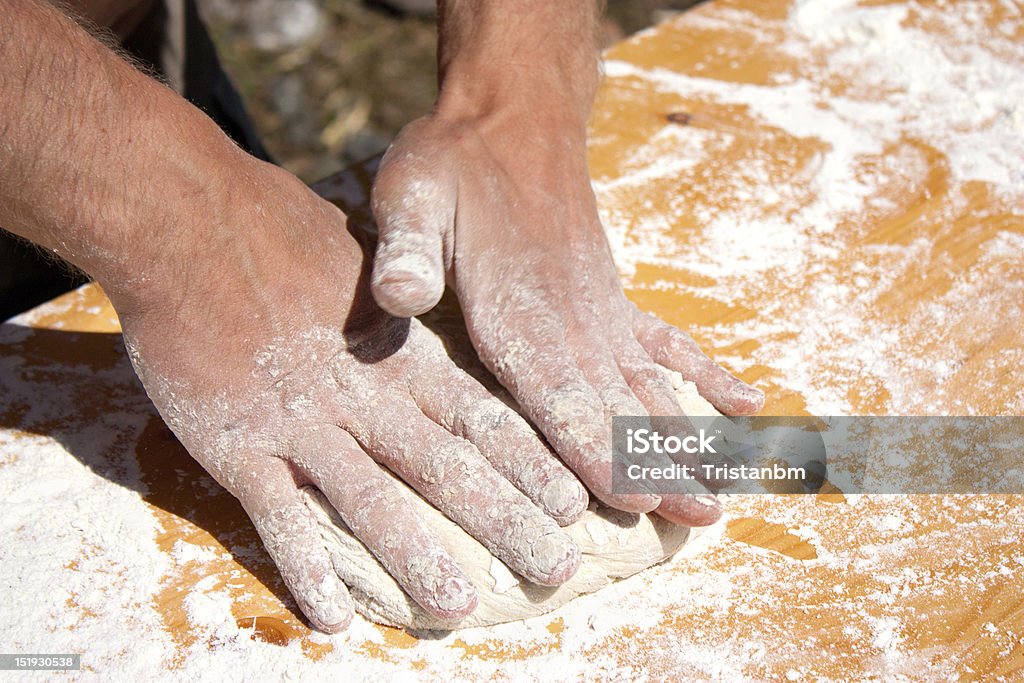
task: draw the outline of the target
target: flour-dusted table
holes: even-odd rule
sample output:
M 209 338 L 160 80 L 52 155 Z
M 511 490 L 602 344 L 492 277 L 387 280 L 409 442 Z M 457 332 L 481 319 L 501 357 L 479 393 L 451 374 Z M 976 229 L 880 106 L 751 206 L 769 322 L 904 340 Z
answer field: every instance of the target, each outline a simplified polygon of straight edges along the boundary
M 404 670 L 425 678 L 886 679 L 1020 678 L 1024 669 L 1024 503 L 1013 496 L 753 496 L 734 499 L 726 522 L 702 549 L 543 619 L 438 638 L 357 622 L 347 634 L 325 637 L 306 628 L 239 506 L 193 463 L 151 409 L 125 358 L 114 313 L 98 287 L 87 286 L 0 326 L 0 492 L 6 504 L 0 527 L 0 649 L 13 652 L 81 652 L 83 669 L 108 679 L 117 674 L 243 679 L 282 677 L 392 676 Z M 590 162 L 599 202 L 628 295 L 641 306 L 690 331 L 710 354 L 768 392 L 766 414 L 1023 414 L 1024 387 L 1024 18 L 1018 2 L 734 1 L 709 2 L 613 48 L 606 54 L 606 77 L 591 123 Z M 320 190 L 361 216 L 371 164 L 319 184 Z

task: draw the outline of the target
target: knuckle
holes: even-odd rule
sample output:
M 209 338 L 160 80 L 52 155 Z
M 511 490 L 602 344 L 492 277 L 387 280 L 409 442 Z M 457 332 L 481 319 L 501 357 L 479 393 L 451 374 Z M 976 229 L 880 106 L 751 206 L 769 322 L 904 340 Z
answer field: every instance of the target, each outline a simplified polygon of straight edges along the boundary
M 516 427 L 517 420 L 514 412 L 498 399 L 492 397 L 483 400 L 476 404 L 469 412 L 457 417 L 463 432 L 468 435 L 506 432 Z
M 671 391 L 671 385 L 664 371 L 654 366 L 648 366 L 639 369 L 632 373 L 630 377 L 630 384 L 644 388 L 648 390 L 661 391 Z
M 429 452 L 412 470 L 421 483 L 432 489 L 440 491 L 453 491 L 461 487 L 472 473 L 476 452 L 474 447 L 467 441 L 458 437 L 454 437 L 446 443 L 440 444 Z

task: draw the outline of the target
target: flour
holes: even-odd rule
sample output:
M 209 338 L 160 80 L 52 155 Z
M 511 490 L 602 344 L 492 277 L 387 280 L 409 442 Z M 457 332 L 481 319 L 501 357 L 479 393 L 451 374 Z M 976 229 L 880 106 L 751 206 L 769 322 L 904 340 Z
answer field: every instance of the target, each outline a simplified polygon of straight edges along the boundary
M 975 325 L 973 297 L 985 290 L 1003 319 L 1020 314 L 1020 277 L 987 278 L 973 273 L 941 301 L 925 302 L 913 313 L 914 325 L 876 323 L 880 294 L 946 255 L 936 251 L 935 242 L 963 237 L 969 229 L 957 211 L 979 224 L 985 218 L 969 214 L 968 195 L 983 183 L 990 196 L 986 211 L 1016 213 L 1024 202 L 1024 77 L 1019 4 L 968 2 L 935 6 L 911 2 L 862 7 L 850 0 L 798 1 L 788 19 L 785 41 L 773 24 L 738 10 L 709 11 L 685 20 L 693 31 L 720 29 L 727 20 L 733 32 L 773 44 L 778 59 L 792 60 L 792 71 L 777 71 L 760 84 L 701 77 L 707 63 L 680 70 L 608 60 L 605 69 L 623 91 L 653 91 L 719 107 L 742 107 L 731 115 L 706 114 L 698 104 L 686 128 L 672 123 L 630 152 L 630 158 L 654 162 L 635 169 L 628 159 L 614 175 L 594 182 L 617 262 L 630 283 L 640 267 L 659 266 L 702 276 L 701 286 L 683 285 L 676 279 L 636 286 L 687 292 L 729 306 L 758 306 L 764 314 L 709 329 L 706 340 L 723 347 L 756 339 L 759 347 L 743 357 L 717 357 L 739 370 L 757 364 L 773 369 L 772 381 L 805 397 L 808 409 L 821 415 L 857 412 L 858 404 L 838 390 L 857 383 L 887 394 L 889 412 L 927 415 L 969 409 L 941 389 L 961 367 L 944 340 L 958 324 Z M 918 224 L 931 235 L 904 244 L 887 244 L 872 237 L 870 230 L 912 213 L 917 205 L 926 209 Z M 984 247 L 985 257 L 978 270 L 1012 268 L 1013 256 L 997 250 L 1015 233 L 1005 232 Z M 806 161 L 787 157 L 791 139 L 815 141 L 821 151 Z M 717 163 L 718 154 L 745 147 L 742 165 Z M 654 207 L 665 203 L 640 200 L 647 195 L 670 196 L 671 214 Z M 808 356 L 828 357 L 833 366 L 826 369 L 804 362 Z M 1013 413 L 1024 409 L 1018 396 L 996 410 Z M 891 195 L 885 188 L 907 186 L 916 196 Z M 926 210 L 940 198 L 948 208 L 943 216 Z M 995 32 L 984 27 L 1001 12 L 1005 16 Z M 917 337 L 916 329 L 938 330 L 937 338 Z M 688 168 L 701 179 L 691 190 Z M 829 265 L 842 254 L 842 270 Z M 856 289 L 844 284 L 854 271 Z M 994 358 L 996 368 L 1013 367 Z
M 857 495 L 830 504 L 811 497 L 732 497 L 726 519 L 671 563 L 622 581 L 544 617 L 394 645 L 394 634 L 357 618 L 346 633 L 275 645 L 257 640 L 234 620 L 225 582 L 201 578 L 189 586 L 185 602 L 194 644 L 173 642 L 152 597 L 184 568 L 204 566 L 213 550 L 182 544 L 166 555 L 153 540 L 159 532 L 132 454 L 150 410 L 123 356 L 104 368 L 26 361 L 8 349 L 32 337 L 24 327 L 0 327 L 0 463 L 2 600 L 0 638 L 8 652 L 82 652 L 84 671 L 71 679 L 248 680 L 423 679 L 628 680 L 639 678 L 708 680 L 952 680 L 988 666 L 968 644 L 943 641 L 934 605 L 1009 606 L 1024 578 L 1024 506 L 1016 498 L 996 496 L 890 497 Z M 859 7 L 850 1 L 800 2 L 788 17 L 770 21 L 714 4 L 676 20 L 691 31 L 729 28 L 796 60 L 759 86 L 704 78 L 701 63 L 674 70 L 641 68 L 614 59 L 607 67 L 614 86 L 632 78 L 637 95 L 652 87 L 700 101 L 734 103 L 750 116 L 666 130 L 636 146 L 625 170 L 595 180 L 616 259 L 629 286 L 639 288 L 638 270 L 652 265 L 700 274 L 706 284 L 681 291 L 715 305 L 767 304 L 762 314 L 694 332 L 719 349 L 756 339 L 750 354 L 712 353 L 738 370 L 756 364 L 769 368 L 776 386 L 803 395 L 811 412 L 841 413 L 857 407 L 843 386 L 878 386 L 889 412 L 1022 412 L 1024 396 L 1019 380 L 1024 354 L 1018 345 L 981 359 L 975 394 L 1006 397 L 994 407 L 965 402 L 950 386 L 963 364 L 959 324 L 984 335 L 988 318 L 1024 319 L 1019 260 L 1024 240 L 1011 223 L 978 247 L 978 265 L 950 280 L 940 295 L 885 323 L 869 316 L 881 292 L 913 281 L 922 264 L 947 258 L 930 237 L 896 244 L 864 238 L 866 231 L 906 210 L 905 198 L 884 192 L 889 183 L 928 197 L 928 172 L 946 173 L 947 208 L 924 217 L 946 240 L 964 232 L 956 220 L 980 182 L 992 194 L 989 211 L 1018 213 L 1024 199 L 1024 109 L 1019 5 L 1011 2 L 897 3 Z M 812 137 L 822 142 L 817 159 L 790 177 L 744 129 L 768 123 L 781 139 Z M 736 525 L 755 519 L 778 525 L 814 548 L 817 558 L 802 560 L 734 539 Z M 1020 634 L 995 614 L 964 613 L 962 622 L 1005 658 L 1020 650 Z M 708 179 L 707 198 L 689 190 L 688 174 L 733 142 L 752 146 L 744 165 Z M 734 46 L 720 53 L 709 47 L 701 62 L 744 61 L 744 50 Z M 66 301 L 18 319 L 23 326 L 72 306 Z M 823 264 L 831 254 L 848 253 L 845 277 Z M 97 383 L 106 387 L 104 412 L 90 412 Z M 671 212 L 659 212 L 656 194 L 674 193 Z M 679 283 L 668 272 L 654 288 L 679 292 Z M 333 647 L 317 661 L 306 653 L 309 644 Z M 817 83 L 846 81 L 853 90 L 837 93 Z M 986 14 L 1004 13 L 995 29 L 982 29 Z M 944 38 L 918 28 L 924 22 L 939 25 Z M 867 89 L 883 88 L 888 95 L 875 104 Z M 363 189 L 347 175 L 346 190 L 357 196 Z M 494 586 L 509 586 L 509 578 L 494 570 Z
M 206 548 L 180 540 L 174 544 L 171 554 L 176 563 L 185 564 L 192 562 L 204 563 L 215 558 L 216 554 Z
M 89 660 L 115 679 L 120 672 L 136 671 L 137 661 L 157 666 L 174 647 L 150 601 L 171 562 L 155 545 L 156 523 L 140 496 L 145 490 L 133 460 L 126 456 L 148 417 L 147 402 L 123 357 L 114 367 L 98 370 L 85 365 L 64 366 L 63 375 L 69 385 L 47 386 L 46 370 L 36 370 L 5 347 L 0 354 L 0 415 L 15 407 L 21 408 L 19 424 L 30 433 L 0 428 L 0 497 L 4 502 L 4 513 L 0 517 L 0 564 L 3 568 L 2 642 L 9 652 L 89 652 Z M 89 387 L 98 380 L 112 387 L 108 412 L 92 414 L 77 407 L 90 404 Z M 22 328 L 6 324 L 0 328 L 0 345 L 28 339 Z M 48 437 L 30 434 L 38 425 L 59 423 L 64 430 Z M 129 649 L 136 661 L 125 658 Z M 80 419 L 67 419 L 86 412 Z

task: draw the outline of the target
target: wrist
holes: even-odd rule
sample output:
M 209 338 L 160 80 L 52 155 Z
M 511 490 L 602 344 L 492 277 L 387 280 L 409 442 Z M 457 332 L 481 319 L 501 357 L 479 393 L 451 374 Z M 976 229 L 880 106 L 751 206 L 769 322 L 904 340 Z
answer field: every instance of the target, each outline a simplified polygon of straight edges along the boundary
M 585 125 L 599 82 L 599 64 L 596 37 L 596 3 L 592 0 L 567 0 L 557 3 L 541 0 L 511 0 L 499 3 L 482 3 L 469 0 L 440 0 L 439 5 L 439 43 L 438 56 L 440 95 L 437 107 L 438 114 L 453 120 L 481 120 L 505 113 L 523 120 L 553 121 L 580 131 Z
M 83 232 L 87 241 L 66 257 L 94 277 L 120 308 L 137 307 L 146 301 L 167 295 L 166 290 L 203 278 L 196 270 L 202 253 L 224 240 L 233 205 L 246 201 L 242 198 L 254 194 L 247 187 L 256 184 L 262 163 L 241 151 L 206 115 L 179 100 L 167 103 L 151 130 L 137 130 L 137 145 L 126 153 L 125 167 L 139 166 L 122 178 L 123 186 L 116 193 L 104 192 L 79 200 L 78 216 L 84 225 L 92 226 Z
M 435 113 L 449 122 L 482 124 L 487 123 L 515 124 L 539 130 L 549 129 L 584 140 L 587 121 L 594 94 L 588 89 L 569 87 L 559 75 L 553 73 L 505 74 L 500 77 L 481 73 L 473 68 L 460 69 L 456 67 L 442 82 Z
M 97 276 L 119 314 L 152 320 L 172 320 L 175 327 L 223 329 L 227 317 L 236 316 L 227 325 L 241 330 L 262 316 L 260 308 L 270 297 L 268 292 L 284 287 L 297 303 L 316 296 L 298 293 L 333 290 L 343 301 L 355 294 L 345 292 L 360 271 L 363 255 L 346 230 L 345 216 L 335 206 L 319 197 L 297 178 L 281 168 L 255 159 L 232 144 L 220 154 L 209 154 L 203 174 L 197 174 L 194 195 L 169 206 L 159 214 L 163 224 L 155 228 L 162 235 L 134 256 L 131 264 L 107 281 Z M 318 281 L 294 282 L 294 272 L 309 268 L 323 277 Z M 143 239 L 155 226 L 144 223 L 136 229 Z M 274 311 L 262 310 L 264 317 Z

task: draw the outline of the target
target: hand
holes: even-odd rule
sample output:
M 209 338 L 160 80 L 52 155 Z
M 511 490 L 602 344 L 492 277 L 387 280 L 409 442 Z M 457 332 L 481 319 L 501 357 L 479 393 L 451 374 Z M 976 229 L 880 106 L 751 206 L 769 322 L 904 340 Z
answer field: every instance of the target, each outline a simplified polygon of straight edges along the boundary
M 84 269 L 104 287 L 119 313 L 132 362 L 161 415 L 192 455 L 243 504 L 301 608 L 318 629 L 340 630 L 353 612 L 299 488 L 316 485 L 350 527 L 414 599 L 435 617 L 456 618 L 473 610 L 477 595 L 465 576 L 405 504 L 385 465 L 524 577 L 553 586 L 571 576 L 579 564 L 579 550 L 554 521 L 569 522 L 587 506 L 585 491 L 524 422 L 454 367 L 435 338 L 413 321 L 392 319 L 375 306 L 368 292 L 364 253 L 346 229 L 345 217 L 286 173 L 246 157 L 207 116 L 168 89 L 140 73 L 46 2 L 0 0 L 0 129 L 0 225 Z
M 409 125 L 384 156 L 373 190 L 373 209 L 380 233 L 372 280 L 373 294 L 382 307 L 400 317 L 419 314 L 436 304 L 447 280 L 457 293 L 473 343 L 484 363 L 509 390 L 559 454 L 599 499 L 616 508 L 636 512 L 655 511 L 678 524 L 711 524 L 721 516 L 721 507 L 713 495 L 624 494 L 613 492 L 610 423 L 612 415 L 678 415 L 679 407 L 659 364 L 678 371 L 724 414 L 753 414 L 763 405 L 763 395 L 711 361 L 686 334 L 635 308 L 624 295 L 598 215 L 587 172 L 582 127 L 540 111 L 503 107 L 479 116 L 453 115 L 440 110 Z
M 237 170 L 230 206 L 207 210 L 214 226 L 178 237 L 183 253 L 168 254 L 146 274 L 145 295 L 104 283 L 120 315 L 130 356 L 154 404 L 188 451 L 243 504 L 301 609 L 317 628 L 333 632 L 346 627 L 353 611 L 300 489 L 309 484 L 323 492 L 357 536 L 419 605 L 438 618 L 455 619 L 472 612 L 477 600 L 473 585 L 410 509 L 381 465 L 393 471 L 518 573 L 539 584 L 558 585 L 579 567 L 579 549 L 556 522 L 570 523 L 587 507 L 586 491 L 524 421 L 452 363 L 438 340 L 415 320 L 391 318 L 374 304 L 364 281 L 369 269 L 361 247 L 346 229 L 345 216 L 285 172 L 251 160 Z

